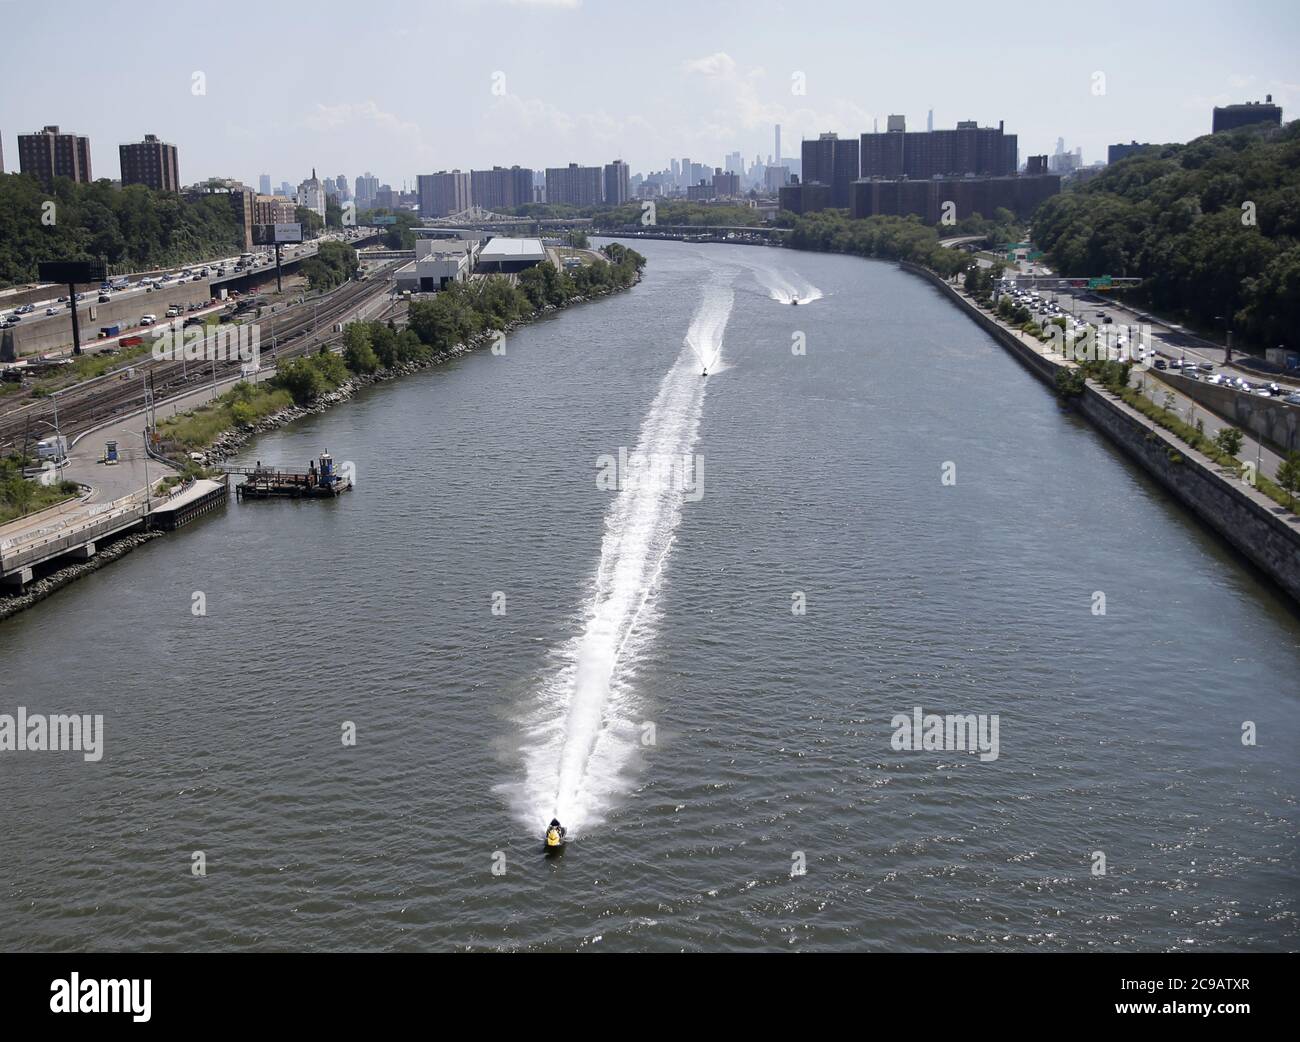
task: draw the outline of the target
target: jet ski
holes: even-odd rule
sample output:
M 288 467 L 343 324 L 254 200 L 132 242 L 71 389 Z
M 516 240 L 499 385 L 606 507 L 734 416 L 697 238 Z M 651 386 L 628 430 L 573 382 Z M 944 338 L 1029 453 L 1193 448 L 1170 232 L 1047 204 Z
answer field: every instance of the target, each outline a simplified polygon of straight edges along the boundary
M 544 850 L 548 855 L 557 854 L 563 851 L 565 845 L 566 829 L 559 823 L 558 819 L 553 818 L 546 830 L 544 840 Z
M 708 375 L 707 369 L 702 370 L 702 377 L 707 377 Z
M 791 302 L 792 307 L 793 306 L 798 306 L 799 302 L 798 298 L 794 298 Z

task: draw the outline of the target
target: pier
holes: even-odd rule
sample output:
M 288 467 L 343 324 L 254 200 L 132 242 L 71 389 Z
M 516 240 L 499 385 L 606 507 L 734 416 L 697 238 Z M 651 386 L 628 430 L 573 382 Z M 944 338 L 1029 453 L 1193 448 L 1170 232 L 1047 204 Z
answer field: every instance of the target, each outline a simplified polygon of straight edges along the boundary
M 334 498 L 353 488 L 351 479 L 336 474 L 332 457 L 326 452 L 319 457 L 319 464 L 310 462 L 307 471 L 299 472 L 264 466 L 259 462 L 253 468 L 231 468 L 230 472 L 244 474 L 245 480 L 236 487 L 237 499 L 294 498 Z

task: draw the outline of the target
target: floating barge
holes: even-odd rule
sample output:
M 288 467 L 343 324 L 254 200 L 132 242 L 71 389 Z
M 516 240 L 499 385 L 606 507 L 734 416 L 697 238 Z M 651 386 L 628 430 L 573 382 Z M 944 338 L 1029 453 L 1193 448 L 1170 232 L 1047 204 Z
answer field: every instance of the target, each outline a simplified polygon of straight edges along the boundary
M 254 468 L 238 468 L 236 472 L 245 475 L 245 480 L 236 487 L 237 499 L 296 498 L 334 498 L 351 489 L 352 481 L 335 473 L 333 457 L 323 452 L 318 463 L 310 462 L 307 472 L 292 472 L 264 466 L 259 462 Z

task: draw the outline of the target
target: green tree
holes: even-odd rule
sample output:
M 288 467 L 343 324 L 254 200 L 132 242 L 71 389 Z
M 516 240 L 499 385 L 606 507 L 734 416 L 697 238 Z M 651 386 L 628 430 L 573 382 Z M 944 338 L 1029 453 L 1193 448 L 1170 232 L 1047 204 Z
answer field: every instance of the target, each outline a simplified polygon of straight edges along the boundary
M 348 368 L 357 373 L 372 373 L 380 367 L 380 361 L 373 348 L 370 327 L 364 322 L 351 322 L 344 329 L 344 359 Z
M 1277 484 L 1287 493 L 1289 509 L 1295 510 L 1296 491 L 1300 491 L 1300 452 L 1292 451 L 1287 456 L 1278 466 L 1276 474 Z
M 1214 440 L 1216 447 L 1222 452 L 1235 457 L 1241 450 L 1243 442 L 1243 432 L 1235 427 L 1221 428 L 1216 434 Z

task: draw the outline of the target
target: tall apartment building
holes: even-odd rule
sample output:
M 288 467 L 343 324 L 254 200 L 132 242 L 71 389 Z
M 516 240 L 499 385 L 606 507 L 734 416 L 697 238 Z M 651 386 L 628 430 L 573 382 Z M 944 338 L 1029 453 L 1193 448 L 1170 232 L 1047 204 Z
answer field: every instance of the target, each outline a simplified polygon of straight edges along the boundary
M 831 187 L 831 206 L 847 208 L 851 201 L 851 185 L 860 176 L 859 153 L 859 141 L 855 139 L 840 140 L 836 133 L 822 133 L 817 140 L 805 140 L 802 144 L 802 183 L 821 183 Z
M 176 192 L 180 187 L 176 146 L 160 141 L 155 134 L 146 134 L 142 142 L 119 145 L 121 185 L 142 184 L 152 189 Z
M 533 170 L 516 165 L 509 168 L 495 166 L 490 170 L 470 171 L 470 201 L 483 209 L 498 211 L 524 205 L 532 201 Z
M 861 134 L 861 177 L 926 179 L 938 176 L 963 176 L 969 174 L 985 176 L 1009 176 L 1016 173 L 1018 165 L 1017 135 L 1006 134 L 1001 120 L 997 127 L 979 127 L 975 121 L 960 121 L 955 129 L 918 132 L 907 132 L 903 117 L 890 115 L 886 133 Z
M 546 198 L 548 203 L 562 203 L 580 206 L 591 206 L 600 204 L 603 200 L 603 171 L 601 167 L 581 167 L 575 163 L 570 163 L 566 168 L 546 168 Z
M 471 173 L 454 170 L 416 176 L 420 216 L 425 218 L 444 217 L 468 209 L 471 204 Z
M 92 180 L 91 163 L 88 138 L 70 133 L 62 133 L 58 125 L 47 125 L 39 132 L 18 135 L 20 172 L 34 175 L 46 188 L 51 187 L 54 177 L 67 177 L 74 181 L 87 183 Z
M 271 186 L 271 179 L 269 174 L 261 174 L 259 178 L 259 194 L 266 196 L 272 195 Z
M 630 171 L 628 165 L 619 158 L 604 166 L 604 203 L 612 205 L 621 205 L 627 202 L 631 196 L 630 189 Z
M 1254 124 L 1265 123 L 1273 125 L 1280 125 L 1282 121 L 1282 108 L 1274 104 L 1270 93 L 1264 103 L 1253 102 L 1213 108 L 1212 132 L 1216 133 Z

